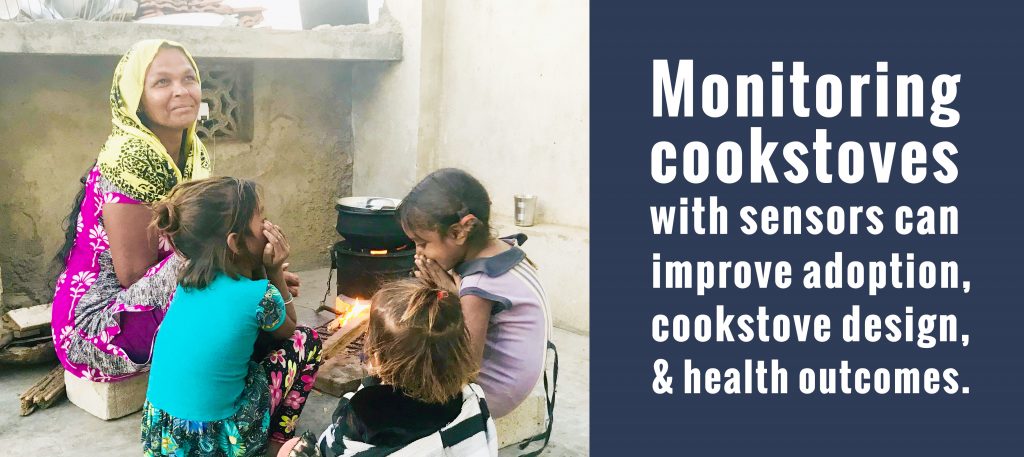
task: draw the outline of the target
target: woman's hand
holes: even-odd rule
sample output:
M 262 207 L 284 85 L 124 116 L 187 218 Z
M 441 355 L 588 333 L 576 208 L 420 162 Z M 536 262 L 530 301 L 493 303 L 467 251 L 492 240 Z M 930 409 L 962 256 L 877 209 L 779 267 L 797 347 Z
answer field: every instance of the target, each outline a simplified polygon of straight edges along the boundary
M 414 261 L 417 268 L 415 272 L 416 277 L 424 278 L 432 281 L 441 288 L 447 290 L 457 293 L 460 289 L 461 277 L 453 272 L 449 272 L 445 270 L 436 262 L 421 255 L 417 254 Z
M 299 297 L 299 289 L 301 285 L 301 281 L 298 275 L 287 270 L 291 264 L 288 263 L 283 264 L 284 277 L 289 293 L 294 297 Z
M 290 253 L 290 246 L 285 236 L 279 227 L 269 221 L 265 221 L 263 233 L 267 240 L 264 250 L 263 258 L 263 262 L 269 276 L 283 273 L 285 263 Z

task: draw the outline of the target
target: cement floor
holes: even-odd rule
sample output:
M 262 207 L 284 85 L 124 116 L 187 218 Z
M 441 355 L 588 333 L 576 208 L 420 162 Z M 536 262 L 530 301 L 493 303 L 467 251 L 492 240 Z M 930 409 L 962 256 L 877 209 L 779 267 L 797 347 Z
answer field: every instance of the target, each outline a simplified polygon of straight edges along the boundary
M 97 456 L 140 456 L 139 434 L 140 412 L 114 421 L 103 421 L 79 409 L 65 399 L 46 410 L 39 410 L 26 417 L 19 417 L 19 395 L 52 368 L 53 364 L 25 367 L 0 366 L 0 455 Z M 589 455 L 589 337 L 557 329 L 553 337 L 560 354 L 560 372 L 552 440 L 542 456 L 576 456 Z M 329 319 L 328 315 L 314 312 L 327 289 L 327 269 L 299 273 L 303 280 L 302 294 L 296 300 L 300 323 L 315 326 Z M 299 428 L 319 434 L 329 423 L 336 401 L 334 397 L 313 391 L 304 410 Z M 501 455 L 507 457 L 518 455 L 513 447 L 502 450 Z

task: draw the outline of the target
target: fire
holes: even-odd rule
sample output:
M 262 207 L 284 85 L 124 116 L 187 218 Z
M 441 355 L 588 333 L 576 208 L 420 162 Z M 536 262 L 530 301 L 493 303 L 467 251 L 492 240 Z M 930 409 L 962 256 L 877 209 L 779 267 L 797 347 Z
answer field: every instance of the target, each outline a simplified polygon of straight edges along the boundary
M 369 300 L 360 299 L 360 298 L 351 299 L 353 303 L 349 303 L 340 296 L 335 299 L 335 309 L 338 314 L 337 318 L 329 324 L 329 330 L 334 331 L 345 326 L 352 318 L 359 316 L 369 311 L 370 307 Z

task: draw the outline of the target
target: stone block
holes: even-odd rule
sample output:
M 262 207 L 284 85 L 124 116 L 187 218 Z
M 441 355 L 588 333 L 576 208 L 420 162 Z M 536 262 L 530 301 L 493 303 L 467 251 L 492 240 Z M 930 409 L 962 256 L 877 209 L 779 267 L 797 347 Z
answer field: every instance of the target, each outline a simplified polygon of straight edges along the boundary
M 498 438 L 498 447 L 503 448 L 514 444 L 543 432 L 546 428 L 547 410 L 544 391 L 542 383 L 538 384 L 531 393 L 518 407 L 502 417 L 495 420 Z
M 65 371 L 64 375 L 67 394 L 70 401 L 78 407 L 99 418 L 105 420 L 117 419 L 141 410 L 146 397 L 146 393 L 148 386 L 148 372 L 117 382 L 95 382 L 80 378 Z

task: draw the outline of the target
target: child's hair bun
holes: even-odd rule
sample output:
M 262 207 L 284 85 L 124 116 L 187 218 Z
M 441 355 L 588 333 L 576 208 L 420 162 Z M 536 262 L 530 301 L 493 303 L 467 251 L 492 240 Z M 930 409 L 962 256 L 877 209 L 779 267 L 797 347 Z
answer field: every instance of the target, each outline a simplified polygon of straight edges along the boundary
M 232 256 L 228 242 L 229 235 L 236 234 L 240 243 L 254 234 L 250 226 L 256 216 L 262 213 L 262 199 L 259 188 L 254 182 L 244 179 L 221 176 L 188 181 L 177 184 L 166 197 L 150 206 L 154 214 L 149 227 L 163 237 L 177 254 L 188 261 L 178 272 L 178 284 L 186 288 L 204 289 L 221 273 L 235 280 L 251 267 L 247 262 L 237 262 L 237 256 Z
M 461 316 L 461 305 L 457 294 L 441 289 L 438 285 L 434 285 L 426 291 L 427 298 L 423 301 L 428 304 L 428 337 L 433 338 L 448 338 L 452 333 L 461 332 L 464 324 L 463 320 L 455 316 Z
M 409 298 L 409 302 L 401 317 L 400 322 L 417 322 L 422 325 L 426 336 L 430 338 L 437 338 L 444 337 L 454 331 L 460 331 L 463 324 L 461 317 L 461 306 L 457 294 L 447 291 L 428 279 L 421 279 L 414 294 Z M 453 313 L 459 315 L 454 317 Z
M 178 211 L 173 202 L 166 199 L 155 204 L 153 207 L 155 213 L 154 222 L 155 228 L 161 232 L 169 236 L 173 236 L 180 228 L 180 220 Z

